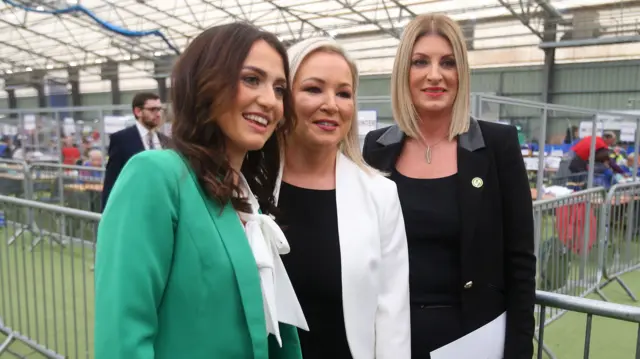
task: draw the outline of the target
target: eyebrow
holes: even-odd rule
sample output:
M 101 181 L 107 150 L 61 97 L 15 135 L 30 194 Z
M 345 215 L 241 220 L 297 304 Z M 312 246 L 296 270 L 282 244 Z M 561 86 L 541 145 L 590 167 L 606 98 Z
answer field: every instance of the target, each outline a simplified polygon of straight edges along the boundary
M 315 77 L 311 77 L 303 80 L 302 82 L 311 81 L 315 81 L 324 84 L 326 84 L 326 81 L 322 79 Z M 352 85 L 348 83 L 344 82 L 346 83 L 340 83 L 339 86 L 342 87 L 352 87 Z
M 253 71 L 257 73 L 261 76 L 264 77 L 268 77 L 267 73 L 263 69 L 253 66 L 244 66 L 243 69 Z M 276 80 L 276 82 L 286 82 L 286 79 L 283 77 L 278 77 Z
M 429 57 L 429 55 L 419 52 L 415 52 L 411 55 L 414 56 L 418 55 L 420 56 Z M 448 54 L 443 55 L 440 57 L 454 57 L 454 54 L 450 53 Z

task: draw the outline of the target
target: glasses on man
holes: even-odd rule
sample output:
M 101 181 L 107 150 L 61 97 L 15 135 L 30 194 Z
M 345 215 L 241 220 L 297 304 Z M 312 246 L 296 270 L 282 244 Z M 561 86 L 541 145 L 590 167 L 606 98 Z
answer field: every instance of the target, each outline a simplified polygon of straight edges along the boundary
M 153 113 L 157 113 L 162 111 L 164 110 L 163 107 L 146 107 L 142 109 L 145 110 L 147 110 Z

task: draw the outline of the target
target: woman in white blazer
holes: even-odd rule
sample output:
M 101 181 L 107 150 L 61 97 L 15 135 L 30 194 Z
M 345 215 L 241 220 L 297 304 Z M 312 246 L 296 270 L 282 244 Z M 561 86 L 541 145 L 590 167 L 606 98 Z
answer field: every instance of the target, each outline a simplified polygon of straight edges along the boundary
M 356 95 L 358 76 L 356 65 L 335 41 L 325 38 L 314 38 L 295 44 L 289 50 L 296 127 L 282 139 L 284 158 L 275 192 L 280 222 L 292 250 L 282 258 L 291 279 L 308 322 L 309 332 L 299 332 L 304 359 L 407 359 L 411 358 L 407 243 L 402 213 L 395 184 L 373 169 L 367 166 L 361 156 L 357 126 Z

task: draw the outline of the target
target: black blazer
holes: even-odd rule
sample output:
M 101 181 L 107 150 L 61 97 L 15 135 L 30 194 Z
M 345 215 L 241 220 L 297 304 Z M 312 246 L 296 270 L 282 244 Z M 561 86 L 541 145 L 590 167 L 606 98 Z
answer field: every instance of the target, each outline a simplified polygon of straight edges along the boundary
M 461 247 L 462 281 L 460 285 L 464 330 L 470 332 L 490 322 L 507 310 L 507 326 L 504 359 L 532 359 L 533 351 L 536 258 L 534 254 L 534 232 L 531 194 L 515 126 L 472 120 L 469 131 L 459 136 L 457 153 L 459 204 L 462 224 Z M 396 125 L 367 133 L 363 153 L 366 161 L 373 167 L 391 173 L 401 152 L 406 135 Z M 479 188 L 471 184 L 476 177 L 484 181 Z
M 131 157 L 145 150 L 145 148 L 136 125 L 121 130 L 110 135 L 110 142 L 108 150 L 108 162 L 107 162 L 102 194 L 102 212 L 104 209 L 111 191 L 121 171 Z M 162 147 L 166 147 L 170 139 L 159 131 L 157 134 Z

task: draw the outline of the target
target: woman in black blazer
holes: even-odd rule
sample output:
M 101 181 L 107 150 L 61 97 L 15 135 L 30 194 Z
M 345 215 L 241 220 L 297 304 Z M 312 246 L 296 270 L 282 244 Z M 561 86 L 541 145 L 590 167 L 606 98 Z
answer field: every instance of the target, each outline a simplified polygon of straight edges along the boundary
M 397 185 L 404 217 L 409 249 L 412 340 L 412 359 L 430 358 L 430 352 L 452 342 L 494 320 L 506 312 L 506 327 L 504 339 L 504 359 L 531 359 L 533 352 L 535 281 L 535 264 L 533 232 L 532 200 L 515 127 L 469 119 L 470 73 L 463 34 L 457 24 L 444 15 L 423 15 L 417 17 L 405 28 L 394 63 L 391 91 L 394 118 L 398 125 L 372 131 L 365 137 L 364 159 L 375 168 L 388 173 Z

